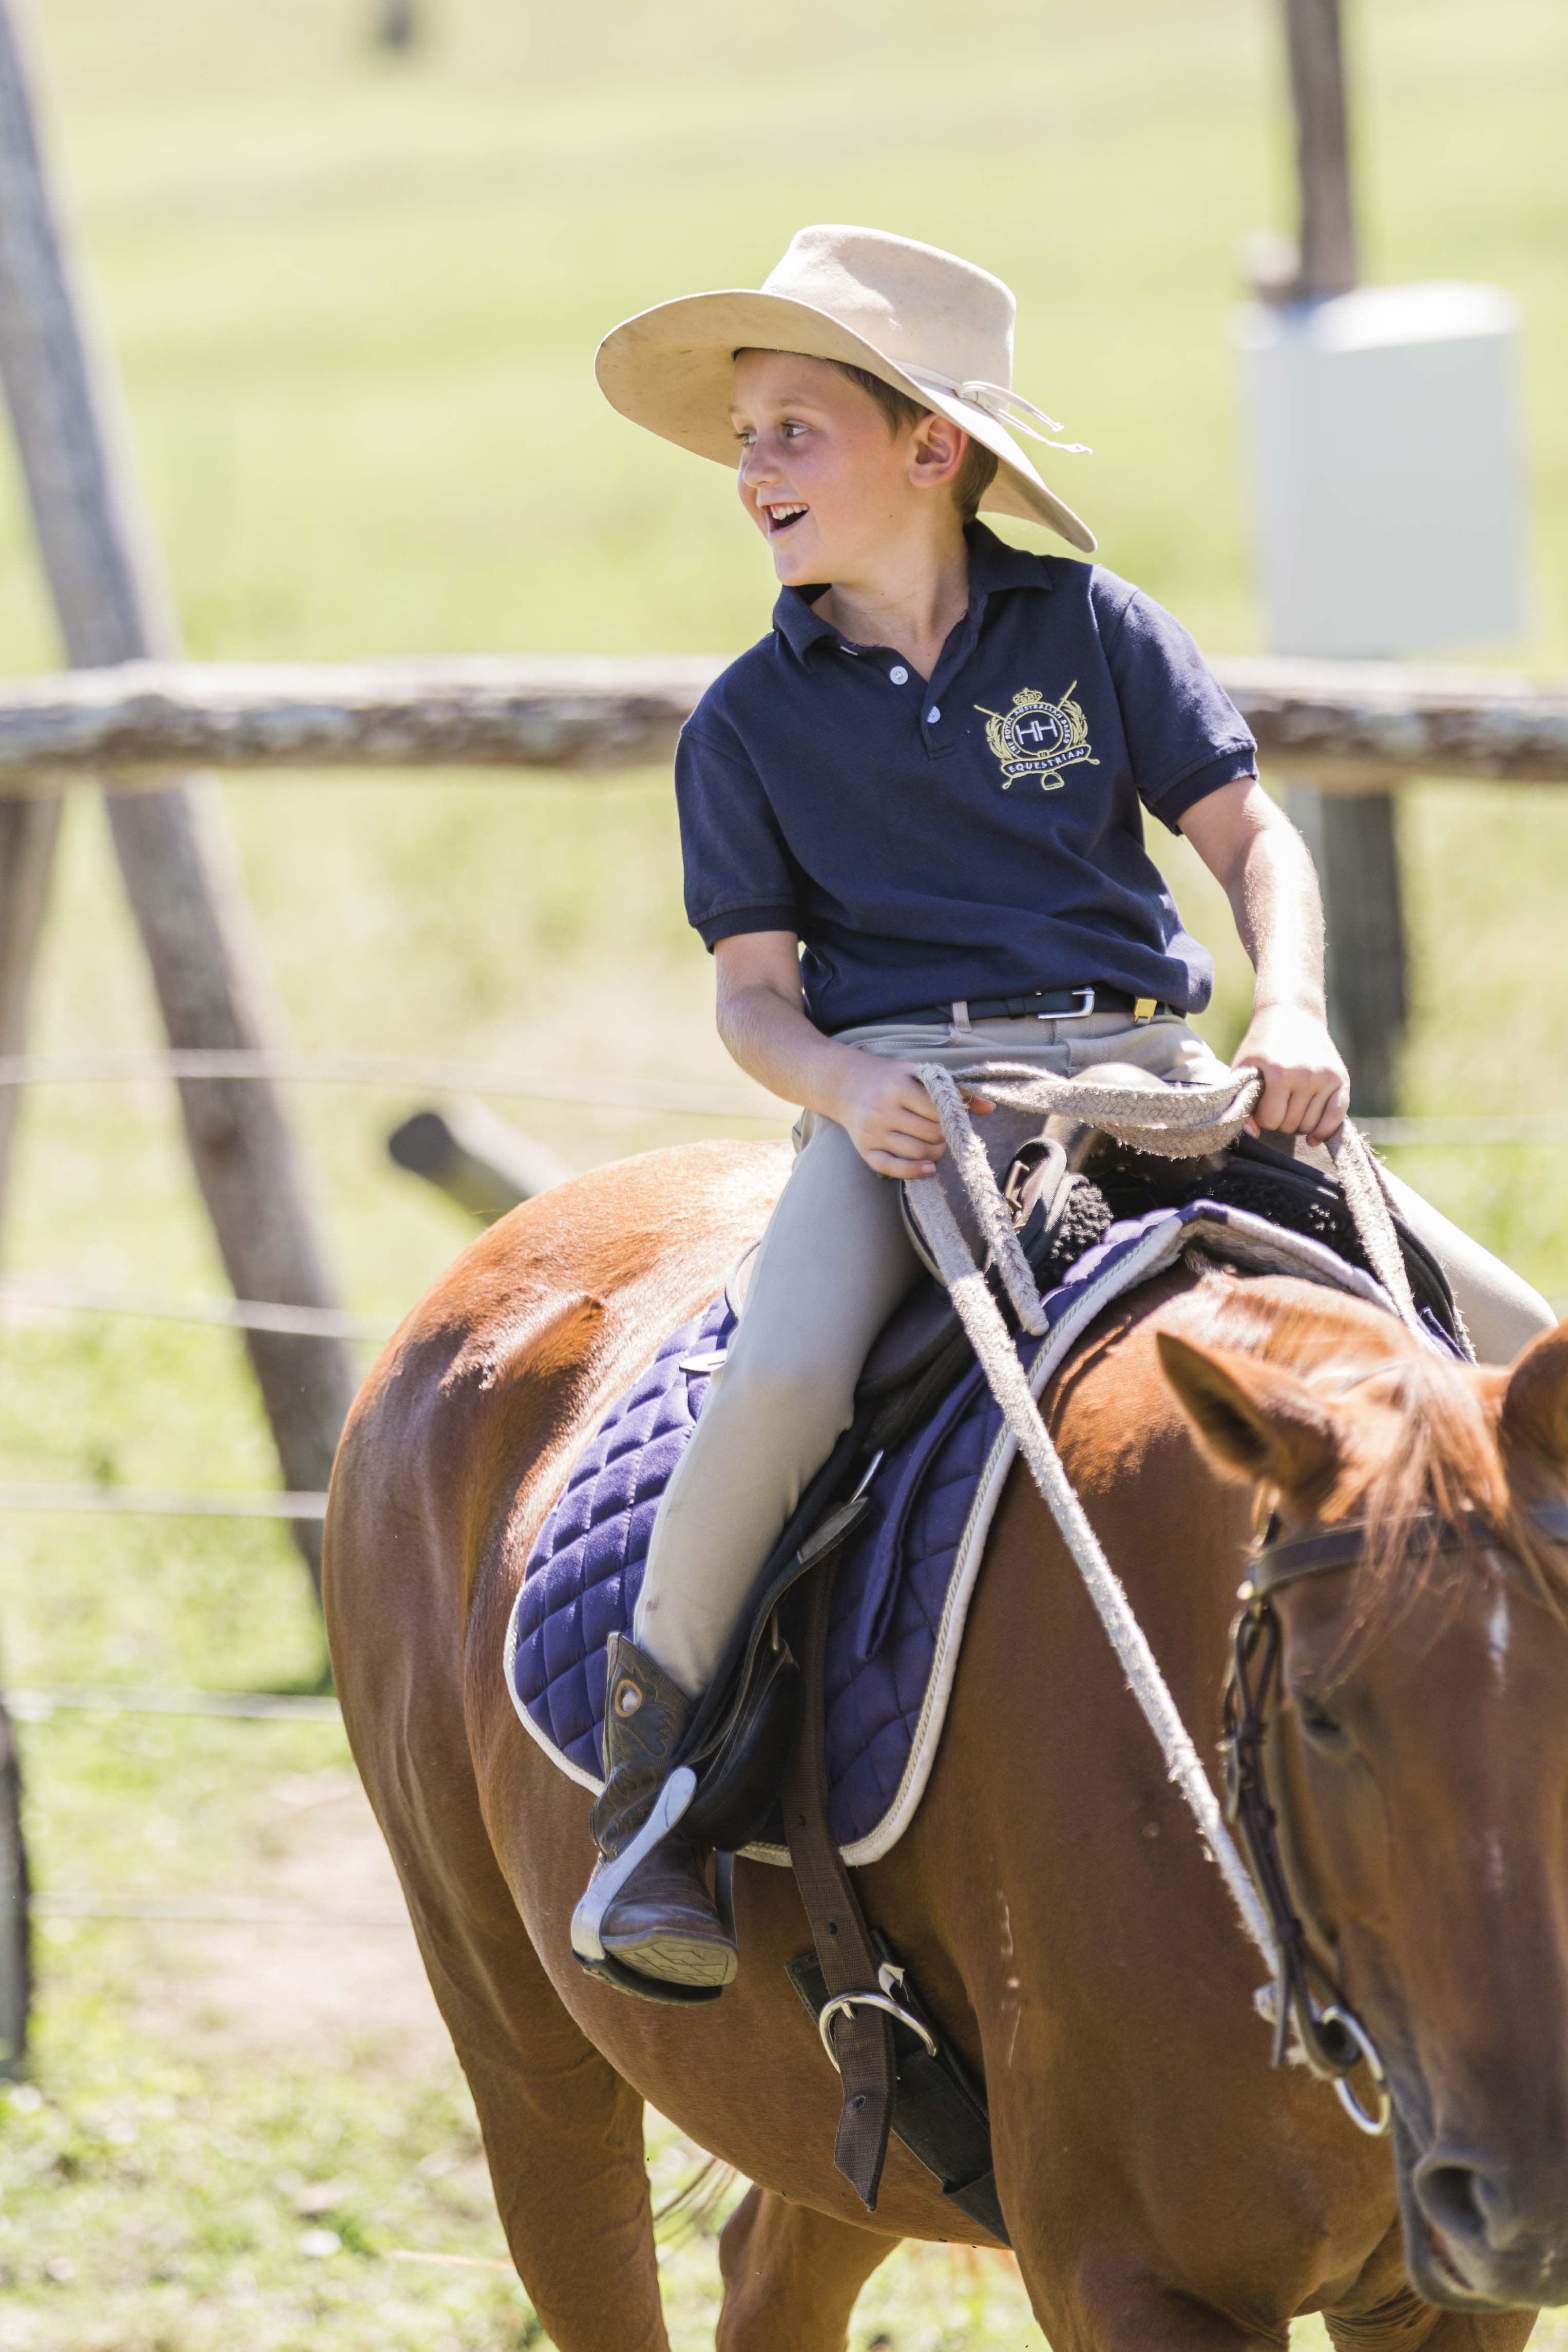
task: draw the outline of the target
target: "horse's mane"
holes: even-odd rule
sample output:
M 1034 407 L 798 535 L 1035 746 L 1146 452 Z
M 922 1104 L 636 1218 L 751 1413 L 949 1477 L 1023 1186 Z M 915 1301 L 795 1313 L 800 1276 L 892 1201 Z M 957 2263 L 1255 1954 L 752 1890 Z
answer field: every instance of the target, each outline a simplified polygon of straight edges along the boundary
M 1525 1517 L 1510 1485 L 1500 1441 L 1498 1390 L 1473 1368 L 1423 1346 L 1391 1318 L 1321 1289 L 1286 1299 L 1279 1288 L 1210 1275 L 1200 1286 L 1207 1339 L 1297 1374 L 1351 1428 L 1352 1439 L 1342 1471 L 1321 1501 L 1325 1517 L 1363 1521 L 1368 1529 L 1365 1552 L 1352 1577 L 1350 1611 L 1331 1673 L 1342 1677 L 1373 1642 L 1415 1608 L 1430 1606 L 1435 1640 L 1474 1578 L 1496 1576 L 1484 1544 L 1469 1539 L 1447 1551 L 1411 1543 L 1412 1528 L 1423 1517 L 1467 1528 L 1472 1516 L 1520 1564 L 1537 1599 L 1568 1623 L 1568 1576 L 1562 1549 L 1543 1542 Z M 1359 1450 L 1353 1443 L 1355 1405 L 1363 1393 L 1394 1421 L 1394 1441 Z

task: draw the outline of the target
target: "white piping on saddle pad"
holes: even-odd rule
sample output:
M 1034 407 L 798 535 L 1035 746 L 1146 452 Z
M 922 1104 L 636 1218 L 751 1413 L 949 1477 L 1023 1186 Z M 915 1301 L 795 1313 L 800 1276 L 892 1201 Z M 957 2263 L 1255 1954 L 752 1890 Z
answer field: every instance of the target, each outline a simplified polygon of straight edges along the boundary
M 546 1730 L 537 1724 L 519 1696 L 516 1685 L 516 1655 L 519 1640 L 519 1608 L 521 1596 L 521 1590 L 510 1608 L 503 1650 L 503 1672 L 509 1698 L 522 1728 L 562 1773 L 596 1797 L 605 1788 L 602 1777 L 572 1761 L 554 1743 Z
M 1107 1307 L 1196 1247 L 1230 1257 L 1257 1272 L 1283 1274 L 1318 1282 L 1391 1311 L 1391 1302 L 1377 1281 L 1310 1238 L 1273 1227 L 1261 1218 L 1230 1209 L 1223 1224 L 1202 1219 L 1184 1222 L 1173 1214 L 1077 1289 L 1028 1370 L 1028 1389 L 1037 1399 L 1085 1331 Z M 984 1560 L 991 1526 L 1018 1451 L 1011 1426 L 1005 1419 L 977 1482 L 944 1600 L 926 1688 L 899 1788 L 886 1812 L 868 1833 L 840 1849 L 848 1866 L 864 1866 L 890 1853 L 915 1817 L 930 1780 L 957 1675 L 967 1616 Z M 517 1693 L 514 1670 L 519 1612 L 515 1602 L 510 1614 L 504 1653 L 508 1694 L 525 1731 L 564 1775 L 595 1795 L 603 1785 L 599 1776 L 566 1759 L 528 1712 Z M 787 1848 L 760 1841 L 743 1849 L 747 1858 L 787 1869 Z
M 909 1181 L 910 1207 L 1018 1448 L 1071 1553 L 1139 1706 L 1162 1748 L 1169 1775 L 1194 1813 L 1201 1841 L 1220 1871 L 1247 1932 L 1273 1973 L 1278 1960 L 1267 1914 L 1221 1813 L 1217 1800 L 1137 1617 L 1083 1510 L 1039 1412 L 1036 1392 L 938 1177 Z M 1262 1087 L 1257 1072 L 1243 1069 L 1215 1084 L 1160 1092 L 1045 1077 L 1019 1067 L 980 1066 L 951 1074 L 930 1063 L 918 1071 L 935 1106 L 953 1161 L 1024 1328 L 1037 1334 L 1044 1329 L 1037 1289 L 960 1091 L 963 1083 L 1009 1107 L 1068 1113 L 1102 1128 L 1134 1148 L 1174 1158 L 1198 1157 L 1235 1139 Z M 1354 1182 L 1346 1182 L 1347 1201 L 1369 1255 L 1400 1318 L 1424 1338 L 1373 1161 L 1353 1129 L 1339 1158 Z
M 1396 1312 L 1384 1285 L 1309 1237 L 1273 1227 L 1264 1219 L 1230 1209 L 1223 1223 L 1171 1219 L 1152 1228 L 1136 1246 L 1081 1285 L 1033 1360 L 1026 1382 L 1010 1341 L 1005 1349 L 1025 1388 L 1026 1412 L 1050 1449 L 1035 1402 L 1085 1330 L 1111 1302 L 1198 1246 L 1237 1259 L 1252 1269 L 1308 1278 Z M 956 1675 L 966 1622 L 992 1523 L 1019 1447 L 1014 1416 L 1005 1408 L 1005 1420 L 978 1482 L 949 1582 L 922 1705 L 897 1794 L 870 1832 L 841 1849 L 849 1866 L 868 1865 L 891 1851 L 912 1822 L 929 1782 Z M 1120 1133 L 1139 1149 L 1151 1149 L 1149 1113 L 1158 1100 L 1164 1156 L 1173 1156 L 1173 1135 L 1191 1136 L 1180 1156 L 1208 1151 L 1239 1132 L 1258 1081 L 1244 1072 L 1218 1086 L 1168 1090 L 1162 1095 L 1041 1079 L 1033 1069 L 990 1067 L 985 1070 L 985 1091 L 995 1099 L 1013 1099 L 1010 1081 L 1060 1087 L 1063 1109 Z M 517 1603 L 509 1613 L 503 1664 L 509 1696 L 526 1733 L 564 1775 L 595 1795 L 604 1784 L 596 1774 L 567 1759 L 529 1713 L 517 1694 L 514 1668 L 518 1633 Z M 1016 1241 L 983 1151 L 978 1153 L 976 1215 L 1005 1249 Z M 747 1859 L 788 1868 L 786 1848 L 759 1842 L 744 1849 Z M 1209 1788 L 1151 1654 L 1148 1661 L 1205 1792 Z M 1130 1620 L 1131 1609 L 1085 1521 L 1087 1537 Z M 924 1076 L 941 1111 L 951 1079 L 939 1071 Z M 1199 1823 L 1212 1853 L 1235 1852 L 1221 1822 L 1215 1838 Z M 1030 1316 L 1039 1325 L 1038 1299 L 1026 1268 Z M 955 1168 L 971 1167 L 972 1154 L 964 1148 L 954 1152 Z M 958 1098 L 959 1133 L 974 1134 Z M 961 1234 L 957 1237 L 969 1272 L 978 1283 Z M 989 1372 L 989 1350 L 976 1343 L 976 1353 Z M 1074 1509 L 1078 1508 L 1058 1462 L 1057 1470 Z M 965 1070 L 960 1078 L 973 1087 L 976 1072 Z M 996 1314 L 981 1284 L 985 1309 Z

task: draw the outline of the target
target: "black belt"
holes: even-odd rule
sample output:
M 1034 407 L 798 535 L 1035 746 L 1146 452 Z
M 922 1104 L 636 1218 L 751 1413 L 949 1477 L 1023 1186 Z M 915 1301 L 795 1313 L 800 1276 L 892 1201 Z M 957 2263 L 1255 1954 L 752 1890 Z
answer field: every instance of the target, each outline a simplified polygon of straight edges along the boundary
M 1146 997 L 1137 997 L 1121 989 L 1100 984 L 1074 989 L 1034 992 L 1022 995 L 968 1001 L 965 1007 L 970 1023 L 1005 1018 L 1077 1019 L 1100 1012 L 1122 1012 L 1142 1021 L 1167 1014 L 1183 1017 L 1174 1006 Z M 952 1024 L 954 1017 L 953 1002 L 889 1016 L 889 1024 L 915 1025 Z

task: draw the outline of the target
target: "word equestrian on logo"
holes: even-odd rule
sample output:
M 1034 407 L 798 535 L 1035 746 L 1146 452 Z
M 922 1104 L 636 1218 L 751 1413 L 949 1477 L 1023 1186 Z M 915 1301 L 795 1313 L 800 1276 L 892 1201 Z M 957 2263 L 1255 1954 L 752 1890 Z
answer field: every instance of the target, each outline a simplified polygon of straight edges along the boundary
M 1060 789 L 1064 780 L 1060 772 L 1078 763 L 1100 764 L 1091 755 L 1087 720 L 1081 708 L 1071 699 L 1076 678 L 1057 702 L 1049 701 L 1040 690 L 1031 688 L 1015 693 L 1012 710 L 1000 714 L 979 705 L 973 707 L 987 717 L 986 741 L 1002 768 L 1004 791 L 1018 777 L 1037 775 L 1044 791 Z

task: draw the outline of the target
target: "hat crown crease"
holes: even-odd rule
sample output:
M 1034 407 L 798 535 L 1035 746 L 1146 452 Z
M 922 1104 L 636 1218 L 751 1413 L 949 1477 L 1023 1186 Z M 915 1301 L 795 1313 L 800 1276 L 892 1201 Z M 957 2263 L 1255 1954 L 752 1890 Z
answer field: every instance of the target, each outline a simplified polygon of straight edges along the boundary
M 864 338 L 895 363 L 1010 386 L 1016 303 L 1009 289 L 985 270 L 942 250 L 880 232 L 825 225 L 801 230 L 762 287 L 763 293 L 809 304 Z

